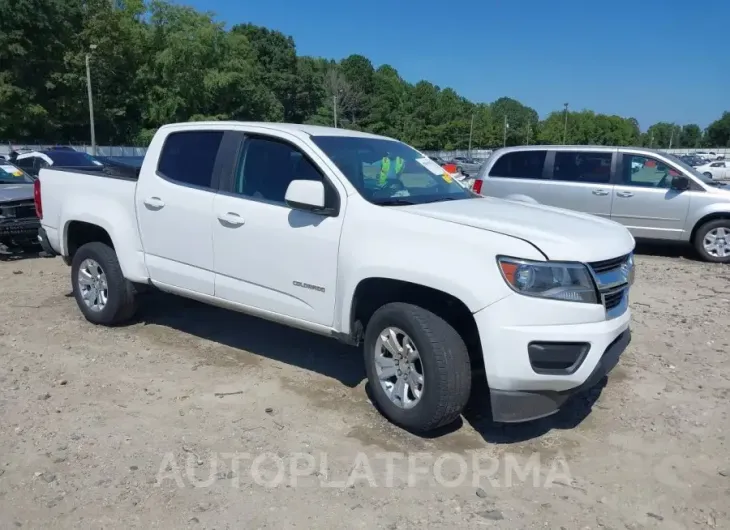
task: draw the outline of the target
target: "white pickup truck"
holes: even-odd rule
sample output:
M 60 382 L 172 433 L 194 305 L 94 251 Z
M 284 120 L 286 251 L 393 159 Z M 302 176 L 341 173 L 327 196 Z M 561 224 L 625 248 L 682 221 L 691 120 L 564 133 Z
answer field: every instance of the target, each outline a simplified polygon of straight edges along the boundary
M 465 407 L 474 377 L 486 375 L 494 421 L 523 422 L 554 413 L 572 393 L 594 384 L 614 367 L 630 340 L 628 297 L 633 278 L 634 239 L 625 228 L 609 220 L 559 209 L 477 196 L 419 151 L 394 139 L 348 130 L 301 125 L 233 122 L 198 122 L 162 126 L 152 140 L 137 178 L 44 169 L 35 185 L 35 202 L 41 222 L 39 237 L 46 251 L 62 256 L 71 267 L 73 290 L 79 309 L 92 324 L 117 325 L 134 317 L 136 292 L 143 285 L 364 346 L 366 372 L 376 403 L 387 418 L 406 429 L 425 432 L 454 421 Z

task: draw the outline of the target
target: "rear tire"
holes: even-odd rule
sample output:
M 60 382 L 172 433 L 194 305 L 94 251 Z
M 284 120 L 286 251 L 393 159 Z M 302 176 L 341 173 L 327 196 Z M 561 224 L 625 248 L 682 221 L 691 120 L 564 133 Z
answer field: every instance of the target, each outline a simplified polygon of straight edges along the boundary
M 402 303 L 391 303 L 383 306 L 374 313 L 368 324 L 364 340 L 365 366 L 373 397 L 384 416 L 395 424 L 414 432 L 427 432 L 451 423 L 459 417 L 469 398 L 471 389 L 471 371 L 469 355 L 464 342 L 455 329 L 440 317 L 418 306 Z M 414 345 L 418 359 L 414 364 L 413 373 L 420 377 L 421 384 L 413 383 L 420 393 L 418 397 L 409 383 L 405 394 L 411 396 L 400 400 L 391 395 L 399 393 L 395 390 L 399 375 L 392 376 L 396 383 L 381 383 L 381 379 L 386 373 L 383 368 L 383 351 L 387 362 L 389 349 L 384 346 L 383 338 L 391 337 L 387 330 L 398 330 L 396 344 L 406 352 Z M 391 384 L 394 392 L 390 394 L 384 386 Z
M 719 263 L 730 263 L 730 219 L 717 219 L 705 223 L 697 229 L 693 242 L 696 250 L 704 261 Z M 715 242 L 714 251 L 712 245 L 713 241 Z
M 126 279 L 123 274 L 114 249 L 101 242 L 91 242 L 80 247 L 74 255 L 71 266 L 73 293 L 79 308 L 87 320 L 95 324 L 110 326 L 122 324 L 130 320 L 136 312 L 136 292 L 134 284 Z

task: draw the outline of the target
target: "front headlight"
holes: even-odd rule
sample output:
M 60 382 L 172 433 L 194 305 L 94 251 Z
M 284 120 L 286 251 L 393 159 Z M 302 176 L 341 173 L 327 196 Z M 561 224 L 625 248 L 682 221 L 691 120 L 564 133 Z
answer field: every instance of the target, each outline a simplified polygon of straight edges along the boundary
M 588 303 L 599 303 L 595 285 L 588 269 L 585 265 L 576 263 L 542 262 L 505 257 L 497 257 L 498 264 L 504 278 L 510 287 L 517 292 L 524 295 L 559 300 Z

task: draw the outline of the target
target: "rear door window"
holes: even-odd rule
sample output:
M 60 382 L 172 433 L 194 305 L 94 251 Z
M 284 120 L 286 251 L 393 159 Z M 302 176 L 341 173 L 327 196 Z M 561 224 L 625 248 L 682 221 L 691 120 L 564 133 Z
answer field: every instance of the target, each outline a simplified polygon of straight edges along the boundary
M 611 172 L 612 153 L 608 152 L 588 152 L 580 151 L 576 152 L 566 151 L 556 151 L 553 169 L 553 180 L 569 182 L 584 183 L 606 184 L 610 182 Z
M 547 153 L 547 150 L 538 150 L 534 151 L 518 151 L 506 153 L 499 158 L 491 169 L 489 175 L 490 177 L 520 179 L 542 179 L 544 166 Z
M 158 164 L 158 173 L 168 179 L 183 184 L 203 188 L 213 188 L 213 172 L 224 131 L 200 131 L 188 131 L 171 133 L 166 139 L 161 152 Z

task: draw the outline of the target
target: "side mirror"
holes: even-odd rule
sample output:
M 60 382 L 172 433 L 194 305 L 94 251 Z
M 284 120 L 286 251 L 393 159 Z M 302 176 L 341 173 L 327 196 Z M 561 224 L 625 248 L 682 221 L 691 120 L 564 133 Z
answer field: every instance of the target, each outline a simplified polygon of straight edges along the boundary
M 289 185 L 285 194 L 285 202 L 291 208 L 324 214 L 329 212 L 325 207 L 325 189 L 322 181 L 310 180 L 294 180 Z
M 689 181 L 686 177 L 682 176 L 676 176 L 672 178 L 671 185 L 671 189 L 679 191 L 683 191 L 689 189 L 690 185 Z

